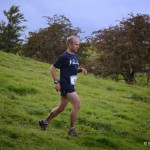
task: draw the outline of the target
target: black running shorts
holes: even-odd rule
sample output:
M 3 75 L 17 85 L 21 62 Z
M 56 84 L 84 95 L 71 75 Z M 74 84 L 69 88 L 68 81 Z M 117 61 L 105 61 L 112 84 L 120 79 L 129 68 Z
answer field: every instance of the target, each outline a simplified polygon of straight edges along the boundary
M 69 93 L 75 92 L 75 90 L 74 85 L 69 85 L 67 86 L 61 86 L 61 96 L 66 96 L 68 92 Z

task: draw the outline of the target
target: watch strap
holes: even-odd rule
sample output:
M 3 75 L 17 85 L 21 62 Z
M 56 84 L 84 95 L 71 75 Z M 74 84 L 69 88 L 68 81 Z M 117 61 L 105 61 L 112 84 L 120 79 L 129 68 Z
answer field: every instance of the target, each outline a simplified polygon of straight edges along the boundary
M 54 80 L 54 84 L 55 84 L 59 83 L 59 80 Z

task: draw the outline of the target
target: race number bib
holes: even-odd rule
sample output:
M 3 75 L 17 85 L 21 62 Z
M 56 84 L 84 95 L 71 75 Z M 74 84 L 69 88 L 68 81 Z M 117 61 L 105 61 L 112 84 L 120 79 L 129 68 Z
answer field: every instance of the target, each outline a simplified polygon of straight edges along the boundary
M 70 76 L 70 81 L 71 85 L 74 85 L 77 79 L 77 75 L 72 75 L 74 76 Z

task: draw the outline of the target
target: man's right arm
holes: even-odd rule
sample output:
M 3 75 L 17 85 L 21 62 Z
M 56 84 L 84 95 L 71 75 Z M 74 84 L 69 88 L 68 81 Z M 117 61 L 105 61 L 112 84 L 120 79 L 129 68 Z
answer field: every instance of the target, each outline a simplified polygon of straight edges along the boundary
M 50 69 L 50 72 L 54 80 L 55 86 L 55 88 L 57 92 L 61 90 L 60 84 L 57 76 L 56 69 L 53 65 L 52 65 Z M 57 81 L 58 81 L 58 82 L 57 83 Z
M 56 72 L 56 68 L 52 65 L 50 69 L 50 72 L 55 82 L 56 79 L 57 80 L 58 80 Z

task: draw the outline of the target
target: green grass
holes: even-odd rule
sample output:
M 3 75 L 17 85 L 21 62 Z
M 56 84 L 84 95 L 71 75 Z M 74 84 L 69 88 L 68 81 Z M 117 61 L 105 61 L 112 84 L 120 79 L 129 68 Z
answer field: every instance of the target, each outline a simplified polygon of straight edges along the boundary
M 142 150 L 149 149 L 150 145 L 144 145 L 144 142 L 150 142 L 150 89 L 143 87 L 131 85 L 127 85 L 123 83 L 117 83 L 110 80 L 104 80 L 100 78 L 97 78 L 92 75 L 85 76 L 80 74 L 77 81 L 76 89 L 80 96 L 82 102 L 82 106 L 80 110 L 76 124 L 76 127 L 79 132 L 79 137 L 71 137 L 67 135 L 68 128 L 69 124 L 71 105 L 69 104 L 65 111 L 52 121 L 45 132 L 39 130 L 38 121 L 46 117 L 53 107 L 57 105 L 59 101 L 59 93 L 55 92 L 52 78 L 49 73 L 50 64 L 38 62 L 31 59 L 1 52 L 0 53 L 0 111 L 1 115 L 0 128 L 0 150 L 24 150 L 22 149 L 30 150 L 92 150 Z

